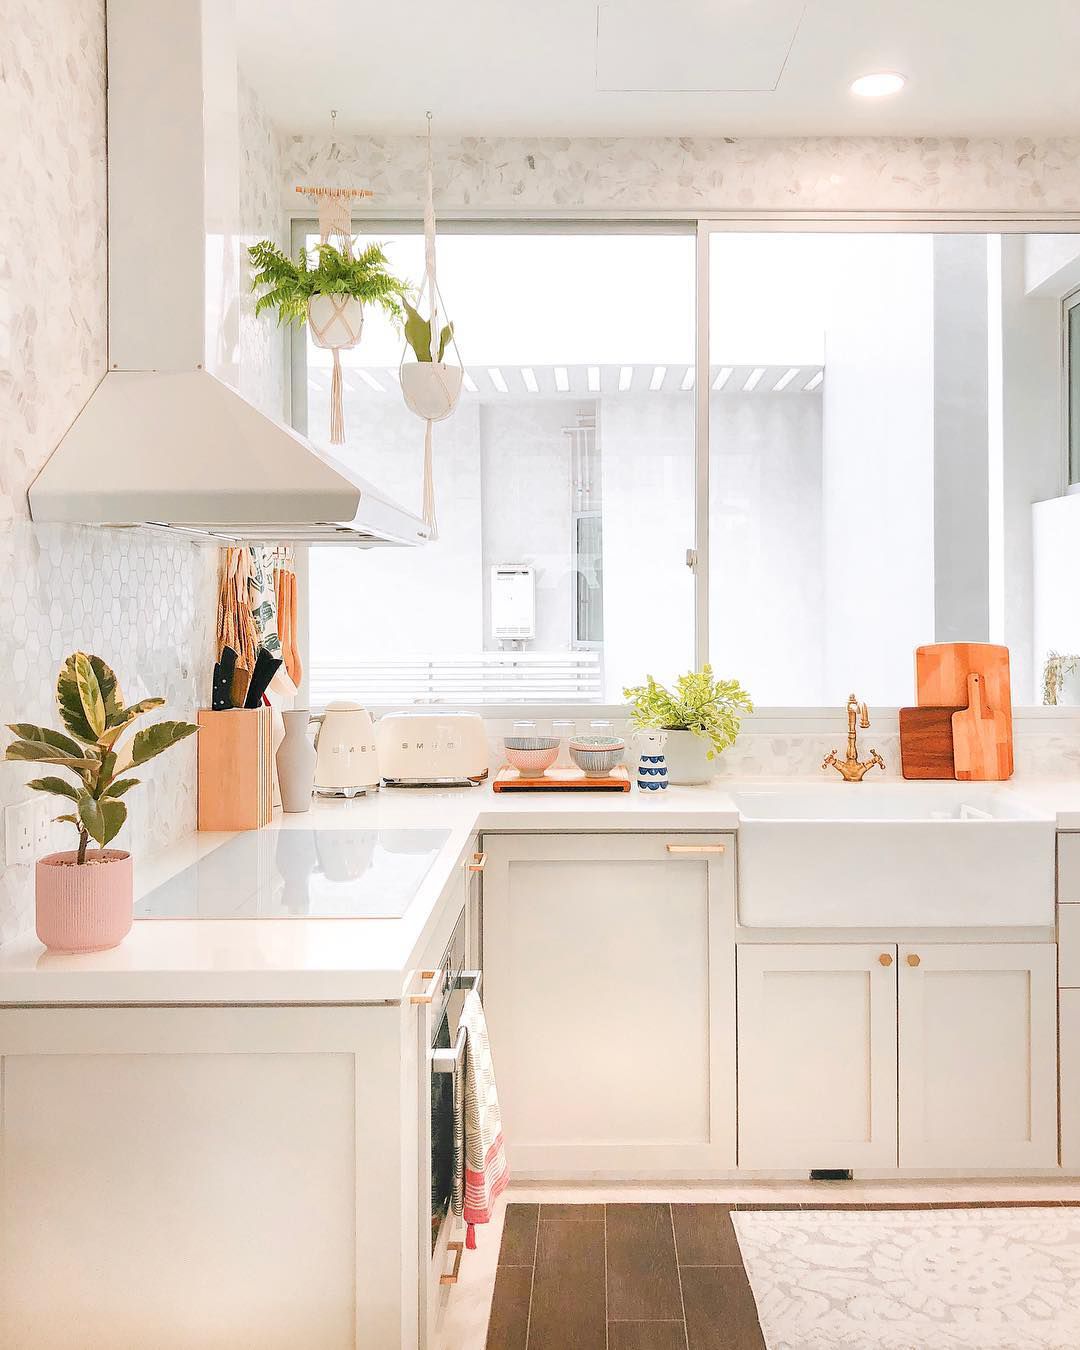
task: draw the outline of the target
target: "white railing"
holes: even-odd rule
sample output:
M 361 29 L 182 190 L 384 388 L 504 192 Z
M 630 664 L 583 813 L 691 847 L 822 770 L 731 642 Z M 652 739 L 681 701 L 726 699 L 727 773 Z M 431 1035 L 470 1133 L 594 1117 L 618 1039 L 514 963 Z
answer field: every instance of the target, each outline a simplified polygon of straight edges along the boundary
M 467 655 L 435 655 L 363 662 L 313 662 L 310 671 L 310 703 L 317 708 L 337 699 L 351 699 L 368 706 L 421 704 L 468 705 L 520 703 L 601 703 L 604 695 L 601 653 L 595 650 L 570 650 L 559 652 L 490 651 Z

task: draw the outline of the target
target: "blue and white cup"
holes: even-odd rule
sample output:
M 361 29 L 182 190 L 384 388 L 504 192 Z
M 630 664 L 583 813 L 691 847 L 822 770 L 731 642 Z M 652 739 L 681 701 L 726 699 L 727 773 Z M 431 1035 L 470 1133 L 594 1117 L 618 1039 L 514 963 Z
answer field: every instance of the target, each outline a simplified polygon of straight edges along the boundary
M 638 788 L 646 792 L 658 792 L 668 788 L 668 773 L 665 756 L 663 752 L 667 737 L 664 731 L 636 732 L 634 739 L 635 746 L 638 751 L 638 759 L 636 776 Z

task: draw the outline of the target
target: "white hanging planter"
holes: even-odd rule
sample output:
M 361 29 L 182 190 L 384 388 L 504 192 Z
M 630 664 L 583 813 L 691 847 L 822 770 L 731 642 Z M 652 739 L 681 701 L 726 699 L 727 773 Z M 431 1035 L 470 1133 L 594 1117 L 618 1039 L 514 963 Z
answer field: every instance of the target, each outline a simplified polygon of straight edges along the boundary
M 450 416 L 457 404 L 461 393 L 463 376 L 462 366 L 439 362 L 418 362 L 402 362 L 400 370 L 401 386 L 406 405 L 417 416 L 431 422 L 441 421 Z
M 341 293 L 317 293 L 309 298 L 307 304 L 308 323 L 314 345 L 332 351 L 333 361 L 330 395 L 330 443 L 335 445 L 345 444 L 342 373 L 339 352 L 356 346 L 361 338 L 363 326 L 363 305 L 357 297 Z

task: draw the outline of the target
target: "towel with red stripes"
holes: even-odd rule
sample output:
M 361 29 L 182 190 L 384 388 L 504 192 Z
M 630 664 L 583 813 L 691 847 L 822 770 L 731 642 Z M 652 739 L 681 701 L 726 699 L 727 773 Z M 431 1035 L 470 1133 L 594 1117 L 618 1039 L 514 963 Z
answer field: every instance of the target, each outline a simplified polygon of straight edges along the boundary
M 461 1122 L 455 1122 L 455 1136 L 463 1130 L 463 1138 L 455 1137 L 455 1180 L 453 1200 L 454 1213 L 462 1217 L 467 1225 L 466 1247 L 475 1249 L 475 1225 L 490 1222 L 495 1200 L 508 1184 L 509 1178 L 495 1076 L 483 1006 L 478 994 L 473 990 L 466 997 L 461 1016 L 466 1032 L 464 1075 L 464 1108 Z

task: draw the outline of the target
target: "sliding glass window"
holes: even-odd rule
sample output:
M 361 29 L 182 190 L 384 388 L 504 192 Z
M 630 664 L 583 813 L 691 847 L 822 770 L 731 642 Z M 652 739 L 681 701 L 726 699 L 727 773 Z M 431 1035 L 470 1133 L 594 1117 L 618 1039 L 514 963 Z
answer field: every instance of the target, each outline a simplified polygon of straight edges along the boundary
M 695 239 L 690 228 L 476 228 L 446 225 L 439 240 L 439 281 L 467 374 L 456 413 L 434 427 L 434 476 L 439 538 L 419 548 L 312 548 L 310 559 L 310 696 L 313 706 L 347 696 L 375 705 L 412 703 L 598 705 L 622 702 L 622 688 L 651 674 L 668 680 L 693 663 L 693 578 L 685 558 L 693 542 Z M 331 452 L 402 505 L 420 513 L 425 425 L 404 406 L 398 377 L 403 338 L 383 314 L 368 308 L 362 342 L 343 358 L 347 444 Z M 327 445 L 331 360 L 302 331 L 297 339 L 295 421 L 317 444 Z M 383 242 L 393 271 L 416 285 L 424 272 L 421 235 L 388 225 L 359 237 Z M 297 222 L 294 248 L 315 244 L 314 226 Z

